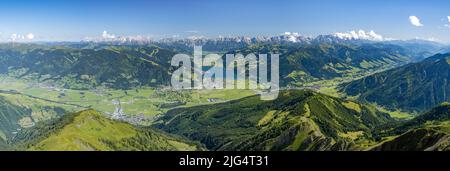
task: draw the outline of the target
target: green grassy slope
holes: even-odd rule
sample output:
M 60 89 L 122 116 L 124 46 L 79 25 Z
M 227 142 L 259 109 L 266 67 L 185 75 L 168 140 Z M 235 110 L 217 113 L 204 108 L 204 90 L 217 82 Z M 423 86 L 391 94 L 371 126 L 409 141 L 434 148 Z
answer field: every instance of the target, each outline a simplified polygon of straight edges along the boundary
M 284 85 L 294 85 L 301 86 L 304 84 L 320 80 L 324 80 L 342 77 L 354 77 L 360 74 L 367 73 L 396 66 L 403 63 L 412 61 L 411 54 L 401 47 L 392 45 L 380 45 L 374 44 L 358 45 L 338 44 L 317 44 L 296 46 L 288 45 L 256 45 L 241 49 L 233 53 L 240 53 L 247 54 L 251 53 L 260 54 L 280 53 L 280 71 L 281 83 Z
M 439 54 L 432 57 L 428 58 L 421 62 L 407 65 L 370 76 L 343 85 L 341 89 L 349 95 L 354 96 L 359 96 L 359 99 L 364 101 L 375 102 L 380 105 L 385 106 L 391 109 L 401 109 L 411 111 L 426 111 L 439 104 L 450 100 L 450 96 L 446 96 L 450 93 L 450 54 Z
M 54 118 L 66 113 L 66 109 L 75 109 L 75 107 L 61 108 L 66 106 L 37 99 L 35 99 L 17 94 L 6 94 L 0 91 L 0 139 L 6 142 L 10 140 L 14 137 L 16 133 L 25 128 L 33 127 L 36 123 Z
M 14 132 L 17 132 L 21 127 L 19 124 L 19 120 L 30 115 L 31 111 L 25 108 L 12 104 L 3 97 L 0 96 L 0 140 L 1 138 L 4 142 L 5 141 L 12 137 Z
M 371 128 L 390 121 L 389 117 L 385 114 L 360 104 L 331 97 L 308 90 L 291 90 L 281 92 L 279 98 L 273 101 L 261 101 L 258 96 L 254 96 L 219 104 L 192 107 L 172 110 L 160 119 L 161 123 L 155 126 L 168 132 L 180 135 L 202 142 L 208 148 L 212 150 L 346 150 L 358 148 L 355 142 L 370 139 Z
M 378 151 L 450 151 L 450 135 L 448 130 L 450 127 L 430 127 L 414 129 L 403 134 L 389 141 L 387 141 L 378 146 L 375 147 L 371 150 Z
M 12 75 L 21 78 L 28 78 L 39 79 L 43 81 L 48 81 L 55 82 L 68 88 L 81 89 L 86 89 L 98 86 L 103 86 L 126 89 L 136 86 L 151 85 L 160 85 L 170 82 L 170 60 L 176 53 L 172 51 L 153 46 L 104 46 L 86 49 L 66 47 L 65 46 L 57 47 L 48 46 L 38 47 L 19 45 L 14 47 L 0 46 L 0 65 L 5 67 L 0 68 L 0 73 Z
M 93 110 L 88 110 L 67 115 L 50 123 L 40 124 L 34 128 L 23 131 L 16 138 L 15 143 L 21 144 L 19 149 L 35 150 L 54 151 L 68 150 L 71 151 L 89 151 L 93 150 L 106 151 L 132 151 L 139 150 L 152 151 L 181 150 L 198 150 L 197 145 L 163 133 L 152 129 L 144 128 L 137 128 L 127 123 L 111 120 L 105 117 L 101 114 Z
M 450 121 L 450 104 L 446 103 L 444 103 L 423 114 L 409 121 L 398 127 L 394 130 L 392 132 L 400 133 L 410 129 L 422 127 L 430 125 L 432 126 L 436 126 L 447 122 L 445 121 Z
M 372 149 L 385 151 L 389 150 L 400 151 L 409 151 L 436 150 L 440 151 L 445 150 L 450 150 L 450 104 L 444 103 L 439 106 L 434 108 L 428 112 L 409 121 L 391 130 L 384 131 L 381 135 L 387 136 L 400 135 L 393 139 L 385 142 Z
M 8 146 L 6 142 L 2 139 L 0 139 L 0 151 L 5 150 L 9 149 L 8 148 Z

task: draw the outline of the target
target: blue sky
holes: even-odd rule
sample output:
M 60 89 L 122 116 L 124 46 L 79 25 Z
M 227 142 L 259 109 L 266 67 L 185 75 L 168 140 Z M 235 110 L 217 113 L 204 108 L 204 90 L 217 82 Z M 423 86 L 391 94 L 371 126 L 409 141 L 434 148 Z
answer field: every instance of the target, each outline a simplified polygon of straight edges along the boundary
M 218 36 L 239 35 L 255 36 L 260 35 L 277 35 L 286 32 L 297 32 L 303 35 L 313 36 L 338 32 L 348 32 L 354 30 L 373 30 L 384 37 L 399 39 L 411 39 L 415 38 L 434 39 L 450 43 L 450 22 L 446 16 L 450 16 L 450 1 L 440 0 L 417 1 L 409 0 L 278 0 L 168 0 L 161 1 L 121 0 L 71 0 L 1 0 L 0 5 L 0 40 L 5 41 L 11 40 L 13 33 L 16 39 L 22 39 L 33 38 L 32 41 L 72 41 L 81 40 L 87 37 L 97 37 L 102 36 L 102 32 L 106 31 L 110 34 L 126 36 L 131 35 L 140 35 L 157 37 L 202 35 L 210 37 Z M 409 16 L 417 16 L 423 26 L 414 26 L 410 21 Z

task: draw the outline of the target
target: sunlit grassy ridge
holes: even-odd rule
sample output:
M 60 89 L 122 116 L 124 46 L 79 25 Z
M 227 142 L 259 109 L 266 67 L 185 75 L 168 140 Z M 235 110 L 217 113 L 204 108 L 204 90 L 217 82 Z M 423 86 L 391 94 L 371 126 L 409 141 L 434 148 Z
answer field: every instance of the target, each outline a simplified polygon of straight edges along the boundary
M 107 151 L 126 150 L 124 151 L 135 150 L 148 150 L 152 151 L 167 150 L 198 150 L 197 145 L 165 134 L 150 128 L 138 128 L 125 122 L 116 121 L 106 118 L 101 114 L 93 110 L 88 110 L 65 116 L 57 122 L 43 124 L 20 135 L 18 139 L 22 138 L 24 139 L 32 137 L 31 140 L 32 143 L 27 142 L 23 145 L 27 150 L 62 151 L 90 151 L 94 150 Z
M 366 106 L 360 105 L 360 109 L 346 107 L 342 104 L 350 102 L 328 96 L 308 90 L 287 90 L 281 92 L 279 98 L 273 101 L 261 101 L 258 95 L 224 103 L 176 109 L 170 111 L 161 118 L 161 123 L 156 126 L 166 131 L 200 141 L 212 150 L 338 150 L 353 149 L 357 148 L 356 141 L 368 138 L 370 139 L 371 129 L 377 125 L 389 122 L 390 118 L 382 112 L 369 110 Z M 351 133 L 363 131 L 363 135 Z

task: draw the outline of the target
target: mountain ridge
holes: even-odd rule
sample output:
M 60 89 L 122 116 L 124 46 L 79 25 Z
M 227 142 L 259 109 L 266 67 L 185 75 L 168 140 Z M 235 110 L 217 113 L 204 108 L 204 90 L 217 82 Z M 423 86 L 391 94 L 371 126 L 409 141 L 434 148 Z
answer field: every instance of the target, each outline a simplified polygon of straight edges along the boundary
M 408 64 L 404 66 L 379 73 L 348 83 L 345 83 L 340 87 L 341 91 L 346 93 L 351 96 L 357 96 L 361 101 L 375 102 L 380 105 L 388 107 L 392 109 L 399 108 L 408 111 L 416 111 L 423 112 L 443 102 L 450 101 L 450 97 L 446 95 L 450 93 L 450 67 L 449 62 L 450 58 L 450 54 L 438 54 L 417 63 Z
M 156 130 L 148 128 L 139 128 L 124 122 L 111 120 L 94 110 L 90 109 L 79 112 L 70 114 L 49 123 L 43 123 L 32 129 L 25 130 L 15 137 L 14 144 L 19 144 L 18 147 L 28 150 L 49 151 L 58 151 L 62 150 L 77 151 L 138 151 L 145 150 L 152 151 L 193 150 L 202 149 L 197 144 L 179 139 Z
M 370 128 L 392 121 L 388 115 L 377 111 L 372 108 L 349 101 L 345 101 L 317 93 L 310 90 L 291 90 L 281 92 L 277 100 L 266 102 L 260 101 L 258 96 L 254 96 L 221 104 L 171 110 L 165 115 L 160 118 L 160 122 L 156 127 L 168 132 L 189 138 L 204 143 L 209 150 L 251 150 L 286 150 L 290 151 L 303 150 L 347 150 L 360 148 L 353 141 L 360 139 L 370 138 Z
M 446 151 L 450 150 L 450 103 L 444 103 L 427 112 L 390 130 L 385 131 L 380 135 L 389 136 L 397 136 L 389 141 L 384 142 L 377 146 L 371 149 L 377 151 Z

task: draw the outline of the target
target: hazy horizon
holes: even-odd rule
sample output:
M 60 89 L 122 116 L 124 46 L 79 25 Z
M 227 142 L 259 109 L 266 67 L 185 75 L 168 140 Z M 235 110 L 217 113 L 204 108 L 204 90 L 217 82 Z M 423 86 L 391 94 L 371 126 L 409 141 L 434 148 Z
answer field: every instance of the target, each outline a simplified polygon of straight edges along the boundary
M 408 1 L 404 0 L 392 1 L 379 1 L 375 2 L 354 0 L 334 1 L 327 0 L 318 2 L 309 0 L 301 1 L 257 1 L 253 0 L 245 1 L 207 1 L 203 0 L 193 1 L 170 0 L 162 2 L 152 2 L 140 0 L 128 1 L 107 1 L 103 0 L 92 2 L 85 0 L 74 2 L 47 0 L 39 1 L 20 0 L 16 1 L 0 1 L 0 38 L 0 42 L 46 42 L 77 41 L 100 38 L 111 38 L 133 36 L 138 36 L 155 39 L 172 37 L 185 38 L 194 36 L 198 37 L 239 36 L 266 36 L 279 35 L 287 32 L 298 33 L 304 36 L 313 36 L 340 33 L 349 36 L 370 36 L 382 40 L 398 39 L 402 40 L 415 39 L 422 39 L 450 43 L 450 13 L 446 11 L 446 7 L 450 6 L 450 1 Z M 365 30 L 364 34 L 358 34 L 358 30 Z

